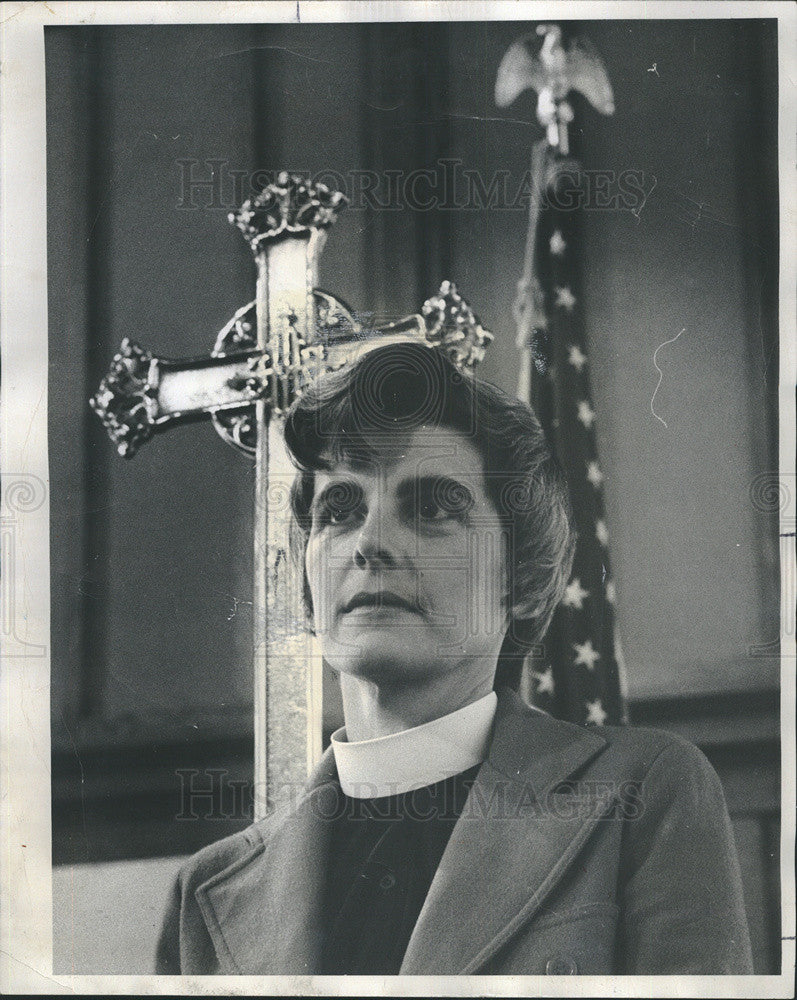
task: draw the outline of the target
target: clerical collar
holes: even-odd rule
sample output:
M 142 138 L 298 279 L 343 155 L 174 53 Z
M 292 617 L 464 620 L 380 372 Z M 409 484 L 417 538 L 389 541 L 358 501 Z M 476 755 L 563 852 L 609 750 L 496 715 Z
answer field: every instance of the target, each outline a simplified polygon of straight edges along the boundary
M 373 739 L 351 742 L 346 741 L 345 727 L 332 733 L 331 741 L 341 787 L 347 796 L 362 799 L 395 795 L 433 784 L 464 771 L 485 760 L 490 741 L 497 701 L 495 691 L 456 711 L 413 728 Z

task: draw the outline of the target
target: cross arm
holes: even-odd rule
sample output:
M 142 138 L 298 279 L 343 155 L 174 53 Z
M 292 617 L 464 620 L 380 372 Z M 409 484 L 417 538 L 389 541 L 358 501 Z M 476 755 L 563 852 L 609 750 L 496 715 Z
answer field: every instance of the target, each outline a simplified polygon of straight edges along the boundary
M 286 172 L 229 218 L 243 232 L 253 252 L 257 269 L 256 300 L 240 308 L 218 335 L 209 357 L 177 361 L 156 357 L 126 338 L 91 402 L 121 455 L 130 458 L 147 439 L 175 424 L 209 417 L 223 439 L 255 460 L 254 578 L 253 595 L 254 710 L 256 818 L 304 779 L 321 752 L 320 659 L 300 625 L 303 618 L 301 576 L 287 555 L 291 513 L 278 488 L 292 469 L 282 433 L 284 414 L 314 379 L 350 365 L 363 354 L 384 344 L 415 342 L 445 353 L 459 369 L 468 369 L 480 361 L 492 337 L 449 281 L 414 314 L 380 327 L 362 323 L 338 298 L 318 288 L 318 260 L 327 232 L 344 200 L 342 195 Z
M 319 375 L 344 367 L 363 353 L 387 344 L 414 341 L 444 350 L 459 367 L 470 368 L 479 362 L 492 338 L 450 281 L 442 284 L 438 293 L 425 302 L 420 312 L 385 325 L 363 330 L 345 306 L 328 293 L 313 290 L 318 317 L 316 337 L 309 345 L 298 335 L 296 364 L 275 361 L 270 352 L 257 347 L 253 332 L 254 302 L 240 309 L 218 336 L 212 354 L 203 358 L 174 361 L 157 357 L 126 337 L 90 404 L 101 419 L 120 455 L 130 459 L 145 441 L 176 424 L 212 418 L 222 436 L 244 452 L 253 456 L 252 422 L 245 417 L 258 399 L 267 401 L 273 414 L 280 413 L 276 388 L 282 382 L 285 403 Z
M 151 437 L 177 423 L 194 421 L 212 416 L 218 412 L 234 412 L 251 406 L 269 372 L 264 366 L 262 352 L 255 349 L 197 359 L 176 361 L 156 357 L 126 337 L 90 404 L 102 421 L 120 455 L 130 459 L 140 446 Z

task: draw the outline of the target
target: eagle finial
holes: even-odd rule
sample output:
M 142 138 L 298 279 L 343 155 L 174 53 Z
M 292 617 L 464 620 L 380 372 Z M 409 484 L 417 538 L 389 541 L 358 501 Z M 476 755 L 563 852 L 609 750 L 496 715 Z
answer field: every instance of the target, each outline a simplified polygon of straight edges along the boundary
M 495 100 L 498 107 L 508 107 L 525 89 L 533 89 L 537 94 L 537 118 L 547 128 L 549 143 L 567 154 L 566 129 L 574 114 L 566 98 L 571 91 L 579 91 L 601 114 L 612 114 L 615 108 L 612 88 L 601 59 L 591 42 L 583 37 L 575 37 L 563 46 L 561 27 L 553 24 L 540 24 L 536 30 L 515 41 L 505 53 L 498 70 L 495 91 Z

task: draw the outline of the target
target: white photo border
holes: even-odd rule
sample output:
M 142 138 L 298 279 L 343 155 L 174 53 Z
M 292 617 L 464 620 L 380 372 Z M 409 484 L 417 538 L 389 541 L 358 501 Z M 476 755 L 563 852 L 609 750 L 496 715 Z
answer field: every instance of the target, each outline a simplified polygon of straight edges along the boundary
M 3 707 L 1 774 L 2 785 L 2 878 L 0 987 L 4 992 L 30 994 L 297 995 L 489 995 L 791 997 L 795 966 L 794 846 L 795 842 L 795 636 L 783 630 L 781 667 L 782 817 L 781 859 L 783 970 L 779 976 L 677 977 L 463 977 L 194 977 L 53 975 L 50 765 L 49 530 L 47 427 L 47 307 L 44 26 L 54 25 L 301 22 L 483 20 L 773 18 L 779 21 L 780 337 L 780 476 L 791 502 L 782 515 L 782 534 L 792 533 L 784 565 L 782 620 L 795 620 L 785 602 L 794 597 L 794 528 L 796 519 L 794 386 L 797 381 L 796 219 L 797 7 L 776 2 L 735 3 L 713 2 L 445 2 L 322 2 L 318 0 L 267 3 L 175 2 L 0 3 L 2 70 L 0 150 L 2 243 L 2 363 L 3 525 L 13 516 L 15 531 L 14 564 L 2 553 L 8 578 L 2 619 L 3 653 L 0 701 Z

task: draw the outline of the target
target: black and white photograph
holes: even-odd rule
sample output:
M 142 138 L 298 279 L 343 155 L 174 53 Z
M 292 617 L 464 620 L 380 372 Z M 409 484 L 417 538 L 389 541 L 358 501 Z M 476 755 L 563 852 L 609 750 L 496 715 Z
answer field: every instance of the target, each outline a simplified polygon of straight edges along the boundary
M 413 995 L 793 996 L 794 979 L 795 421 L 795 8 L 774 3 L 299 3 L 3 4 L 3 218 L 3 991 L 23 993 Z

